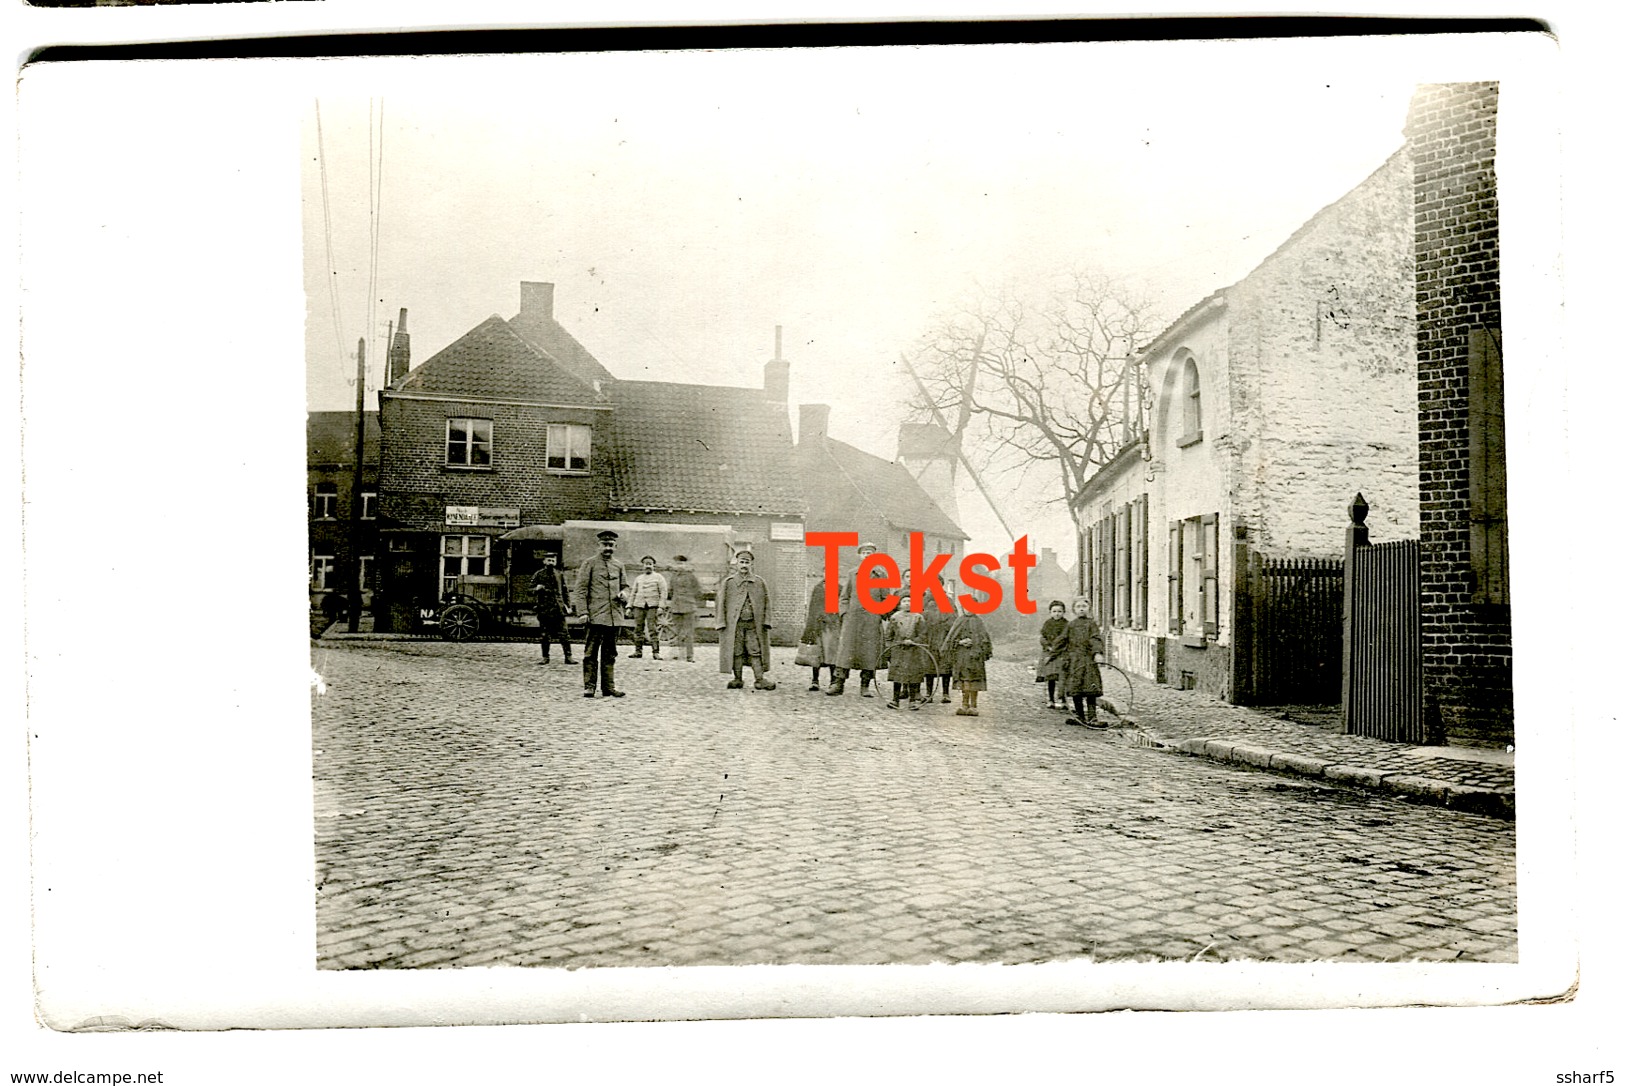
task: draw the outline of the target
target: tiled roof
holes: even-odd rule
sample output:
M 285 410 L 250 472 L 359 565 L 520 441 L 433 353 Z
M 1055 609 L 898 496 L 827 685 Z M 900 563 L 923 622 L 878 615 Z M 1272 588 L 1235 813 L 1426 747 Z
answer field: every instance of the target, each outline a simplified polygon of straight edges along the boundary
M 355 412 L 325 411 L 307 413 L 307 465 L 353 464 L 353 452 L 355 437 Z M 380 461 L 379 421 L 378 412 L 367 412 L 365 416 L 364 446 L 365 464 L 376 465 Z
M 519 334 L 503 319 L 494 315 L 408 373 L 394 388 L 399 391 L 462 397 L 497 399 L 556 404 L 591 404 L 601 399 L 589 382 Z
M 801 515 L 806 509 L 784 405 L 770 405 L 762 390 L 649 381 L 617 381 L 609 390 L 614 401 L 608 454 L 612 473 L 611 506 L 618 511 L 652 510 L 710 512 L 744 515 Z
M 508 326 L 545 355 L 555 360 L 578 379 L 590 386 L 593 380 L 608 384 L 614 376 L 560 324 L 550 317 L 523 311 L 507 322 Z
M 849 486 L 825 486 L 821 501 L 829 507 L 816 510 L 819 523 L 855 522 L 862 505 L 867 505 L 897 529 L 950 538 L 967 539 L 968 535 L 934 502 L 904 465 L 869 454 L 843 442 L 825 437 L 822 442 L 811 441 L 804 444 L 802 471 L 819 473 L 827 482 L 832 478 L 846 480 Z M 819 456 L 828 458 L 822 465 L 818 461 Z

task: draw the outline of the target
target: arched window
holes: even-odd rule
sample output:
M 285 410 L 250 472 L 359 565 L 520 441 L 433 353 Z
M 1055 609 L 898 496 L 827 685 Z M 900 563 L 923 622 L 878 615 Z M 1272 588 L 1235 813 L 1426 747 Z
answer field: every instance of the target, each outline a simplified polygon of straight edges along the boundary
M 1179 446 L 1185 447 L 1199 442 L 1202 438 L 1201 394 L 1199 372 L 1194 359 L 1186 358 L 1183 368 L 1183 426 Z

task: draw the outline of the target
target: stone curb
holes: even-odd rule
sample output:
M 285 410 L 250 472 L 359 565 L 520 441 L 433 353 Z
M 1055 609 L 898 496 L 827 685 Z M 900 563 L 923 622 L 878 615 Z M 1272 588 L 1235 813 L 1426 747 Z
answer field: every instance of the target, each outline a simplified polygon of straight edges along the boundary
M 1412 774 L 1330 762 L 1314 756 L 1277 751 L 1247 743 L 1215 738 L 1168 739 L 1142 729 L 1138 723 L 1125 718 L 1123 732 L 1131 745 L 1199 757 L 1223 763 L 1246 765 L 1287 775 L 1320 779 L 1403 797 L 1412 801 L 1515 821 L 1515 793 L 1463 784 Z

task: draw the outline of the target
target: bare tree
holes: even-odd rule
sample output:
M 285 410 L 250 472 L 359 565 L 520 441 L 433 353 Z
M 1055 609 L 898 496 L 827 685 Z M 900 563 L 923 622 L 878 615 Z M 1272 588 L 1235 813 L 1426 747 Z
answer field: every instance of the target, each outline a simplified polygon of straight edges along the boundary
M 1029 300 L 1010 286 L 984 293 L 929 331 L 905 361 L 916 376 L 915 412 L 938 419 L 955 432 L 968 467 L 1023 484 L 1034 478 L 1046 489 L 1060 483 L 1049 503 L 1064 503 L 1075 526 L 1079 520 L 1079 495 L 1088 479 L 1139 434 L 1140 398 L 1132 359 L 1137 348 L 1148 344 L 1154 316 L 1151 302 L 1100 274 L 1073 269 Z

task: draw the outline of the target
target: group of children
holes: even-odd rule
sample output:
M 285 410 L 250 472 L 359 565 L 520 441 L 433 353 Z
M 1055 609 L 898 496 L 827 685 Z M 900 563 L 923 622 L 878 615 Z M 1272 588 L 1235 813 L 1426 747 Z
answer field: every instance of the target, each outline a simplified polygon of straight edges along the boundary
M 1099 626 L 1090 615 L 1088 600 L 1079 596 L 1073 603 L 1074 618 L 1068 621 L 1066 604 L 1059 600 L 1051 601 L 1048 607 L 1049 616 L 1040 630 L 1040 656 L 1035 672 L 1036 681 L 1047 684 L 1049 709 L 1066 710 L 1068 698 L 1076 715 L 1067 718 L 1067 724 L 1097 726 L 1097 701 L 1103 690 L 1099 664 L 1104 660 L 1105 644 Z
M 992 642 L 979 615 L 959 611 L 950 595 L 946 609 L 927 593 L 916 611 L 911 605 L 907 573 L 893 611 L 879 616 L 858 605 L 850 576 L 842 586 L 838 611 L 824 611 L 824 581 L 817 582 L 810 593 L 806 620 L 796 662 L 813 670 L 809 692 L 820 692 L 820 671 L 829 668 L 828 696 L 843 695 L 850 674 L 858 673 L 861 697 L 878 697 L 882 669 L 893 690 L 887 708 L 916 710 L 935 701 L 950 702 L 950 689 L 958 688 L 962 699 L 956 715 L 979 716 L 977 697 L 986 687 L 986 661 L 992 651 Z M 859 548 L 860 559 L 875 549 L 867 543 Z
M 979 716 L 978 695 L 987 688 L 986 662 L 992 654 L 992 641 L 980 616 L 960 610 L 951 594 L 945 607 L 929 593 L 923 594 L 917 609 L 911 604 L 907 572 L 894 608 L 885 616 L 873 614 L 854 602 L 854 579 L 849 577 L 841 587 L 839 610 L 826 613 L 823 580 L 812 588 L 796 663 L 813 669 L 809 692 L 819 692 L 821 669 L 829 668 L 828 696 L 842 695 L 850 673 L 859 673 L 861 697 L 878 696 L 882 668 L 893 690 L 887 708 L 917 710 L 935 700 L 939 687 L 941 703 L 950 703 L 950 689 L 958 689 L 962 699 L 956 715 Z M 1103 691 L 1100 663 L 1104 661 L 1105 643 L 1100 628 L 1090 614 L 1088 599 L 1077 597 L 1069 620 L 1065 603 L 1056 599 L 1048 605 L 1049 616 L 1040 631 L 1040 657 L 1035 671 L 1038 682 L 1047 684 L 1049 709 L 1074 709 L 1067 724 L 1097 727 L 1097 701 Z M 858 549 L 860 559 L 875 549 L 866 543 Z

